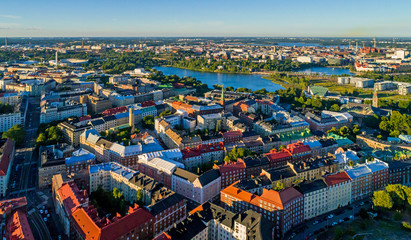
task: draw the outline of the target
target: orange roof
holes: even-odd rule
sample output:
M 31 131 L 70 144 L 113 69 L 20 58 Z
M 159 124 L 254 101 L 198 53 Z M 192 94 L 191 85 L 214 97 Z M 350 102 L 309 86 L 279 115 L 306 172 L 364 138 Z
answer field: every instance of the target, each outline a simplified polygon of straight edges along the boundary
M 135 203 L 134 208 L 130 207 L 128 214 L 123 217 L 114 217 L 113 219 L 109 220 L 105 218 L 99 218 L 96 213 L 96 209 L 92 206 L 85 208 L 81 207 L 77 209 L 73 212 L 72 216 L 77 227 L 81 232 L 83 237 L 87 240 L 98 240 L 96 239 L 107 240 L 118 239 L 130 232 L 134 229 L 141 229 L 140 226 L 148 222 L 153 219 L 153 215 L 147 210 L 143 208 L 141 208 Z
M 80 206 L 82 204 L 87 202 L 88 200 L 88 196 L 86 192 L 84 191 L 80 191 L 77 187 L 77 185 L 73 182 L 69 182 L 67 183 L 63 183 L 63 184 L 57 191 L 57 193 L 60 197 L 66 210 L 69 214 L 74 212 L 74 210 Z
M 165 232 L 162 233 L 158 236 L 153 239 L 155 240 L 170 240 L 172 239 L 170 235 Z
M 298 197 L 303 195 L 295 189 L 291 187 L 283 190 L 279 192 L 278 191 L 263 189 L 263 193 L 259 196 L 243 190 L 237 188 L 232 185 L 220 191 L 221 192 L 234 197 L 248 203 L 258 206 L 261 204 L 259 200 L 263 200 L 272 204 L 281 210 L 284 208 L 284 205 Z
M 5 238 L 11 240 L 34 240 L 34 237 L 29 224 L 28 221 L 26 213 L 22 210 L 16 210 L 12 215 L 7 221 L 5 232 Z
M 93 240 L 100 239 L 101 234 L 101 230 L 96 224 L 90 217 L 84 209 L 85 208 L 79 208 L 74 211 L 72 215 L 74 221 L 77 225 L 82 231 L 83 234 L 82 234 L 84 238 L 88 240 L 95 239 Z

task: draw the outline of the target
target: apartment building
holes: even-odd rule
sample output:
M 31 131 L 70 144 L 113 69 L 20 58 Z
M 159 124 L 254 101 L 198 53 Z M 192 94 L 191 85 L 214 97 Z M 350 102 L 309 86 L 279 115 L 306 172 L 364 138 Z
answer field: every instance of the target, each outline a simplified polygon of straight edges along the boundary
M 177 168 L 184 168 L 184 164 L 179 162 L 168 159 L 158 158 L 158 157 L 147 159 L 148 158 L 139 157 L 138 164 L 138 170 L 142 173 L 154 179 L 155 181 L 163 183 L 166 188 L 171 189 L 172 185 L 172 175 Z
M 30 227 L 29 222 L 27 216 L 27 201 L 26 197 L 20 197 L 22 198 L 17 198 L 5 200 L 0 202 L 0 207 L 1 211 L 0 212 L 2 216 L 1 222 L 2 230 L 1 235 L 3 239 L 17 239 L 34 240 L 35 238 Z
M 221 191 L 221 197 L 220 199 L 225 209 L 235 212 L 241 212 L 245 210 L 250 209 L 262 215 L 262 217 L 274 223 L 275 229 L 275 235 L 274 239 L 280 239 L 287 232 L 294 227 L 302 223 L 304 219 L 304 202 L 303 195 L 294 188 L 287 188 L 281 191 L 278 191 L 263 189 L 261 195 L 254 194 L 231 185 Z
M 304 196 L 304 220 L 310 219 L 326 213 L 328 212 L 328 190 L 326 185 L 323 179 L 318 179 L 320 180 L 315 180 L 311 182 L 305 182 L 300 184 L 296 189 L 300 191 Z
M 53 121 L 57 121 L 66 119 L 70 117 L 79 117 L 87 115 L 87 105 L 85 104 L 72 104 L 68 105 L 61 106 L 49 105 L 44 105 L 41 110 L 40 117 L 40 123 L 49 123 Z
M 262 218 L 260 214 L 252 210 L 245 210 L 237 214 L 212 203 L 207 202 L 192 211 L 189 217 L 169 230 L 158 236 L 155 240 L 169 240 L 192 239 L 204 239 L 225 240 L 229 239 L 248 240 L 258 239 L 261 240 L 272 240 L 274 236 L 274 228 L 272 223 Z
M 324 180 L 327 185 L 328 195 L 328 211 L 332 211 L 340 207 L 346 206 L 351 203 L 352 190 L 351 179 L 346 172 L 341 172 L 325 176 Z
M 207 201 L 212 200 L 219 195 L 221 188 L 221 177 L 219 171 L 215 169 L 210 170 L 200 175 L 197 175 L 180 168 L 176 168 L 173 174 L 172 179 L 172 190 L 197 203 L 201 204 Z
M 221 162 L 224 158 L 224 145 L 221 141 L 220 143 L 206 144 L 202 144 L 198 146 L 194 147 L 186 148 L 182 149 L 181 152 L 183 154 L 183 158 L 182 163 L 184 164 L 185 168 L 190 170 L 194 170 L 199 167 L 203 164 L 216 161 Z
M 0 195 L 1 197 L 5 197 L 8 189 L 11 172 L 15 155 L 15 143 L 13 140 L 9 139 L 1 139 L 0 142 L 0 155 L 1 153 L 0 160 Z
M 216 166 L 215 168 L 219 170 L 221 177 L 221 187 L 222 189 L 238 181 L 245 180 L 246 178 L 246 166 L 245 162 L 241 159 L 239 159 L 235 162 L 224 162 L 224 164 Z

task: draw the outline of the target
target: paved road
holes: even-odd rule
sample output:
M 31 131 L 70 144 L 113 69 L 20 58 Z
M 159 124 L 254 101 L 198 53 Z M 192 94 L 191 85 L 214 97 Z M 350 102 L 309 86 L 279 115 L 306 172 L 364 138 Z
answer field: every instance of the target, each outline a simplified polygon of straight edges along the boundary
M 351 205 L 323 215 L 317 217 L 309 220 L 301 226 L 297 227 L 293 232 L 298 232 L 301 228 L 300 232 L 295 235 L 295 237 L 291 238 L 292 232 L 287 233 L 284 239 L 294 239 L 299 240 L 312 239 L 316 239 L 316 237 L 319 233 L 315 232 L 321 229 L 327 229 L 327 226 L 331 226 L 335 222 L 339 224 L 339 220 L 353 216 L 353 219 L 350 219 L 349 222 L 359 217 L 354 216 L 359 212 L 361 208 L 367 209 L 371 207 L 371 202 L 363 205 L 359 205 L 364 201 L 371 201 L 368 199 L 364 199 L 363 201 L 359 201 L 352 204 Z M 335 216 L 331 218 L 327 218 L 331 213 Z M 344 211 L 337 216 L 336 212 Z M 317 221 L 320 223 L 312 224 Z
M 52 239 L 48 227 L 39 211 L 42 206 L 42 200 L 38 198 L 36 190 L 38 170 L 38 152 L 34 151 L 35 141 L 37 137 L 37 130 L 39 126 L 40 117 L 40 113 L 38 109 L 40 100 L 39 98 L 28 98 L 23 101 L 28 101 L 27 110 L 25 109 L 26 117 L 24 125 L 26 130 L 26 141 L 24 144 L 24 148 L 20 148 L 16 150 L 16 156 L 13 164 L 12 181 L 10 181 L 9 192 L 8 198 L 12 198 L 26 196 L 28 203 L 27 210 L 29 223 L 36 238 L 37 239 L 43 239 L 50 240 Z

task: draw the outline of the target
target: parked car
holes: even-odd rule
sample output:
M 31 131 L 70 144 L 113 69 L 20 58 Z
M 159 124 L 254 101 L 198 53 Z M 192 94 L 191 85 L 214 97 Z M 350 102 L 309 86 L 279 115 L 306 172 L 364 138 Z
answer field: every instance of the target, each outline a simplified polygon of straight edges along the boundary
M 339 219 L 339 223 L 343 223 L 345 221 L 343 219 Z
M 313 222 L 313 225 L 315 225 L 319 223 L 320 222 L 317 221 Z
M 334 216 L 335 215 L 331 214 L 327 217 L 330 219 L 334 217 Z
M 333 226 L 337 225 L 337 222 L 333 222 L 332 225 Z

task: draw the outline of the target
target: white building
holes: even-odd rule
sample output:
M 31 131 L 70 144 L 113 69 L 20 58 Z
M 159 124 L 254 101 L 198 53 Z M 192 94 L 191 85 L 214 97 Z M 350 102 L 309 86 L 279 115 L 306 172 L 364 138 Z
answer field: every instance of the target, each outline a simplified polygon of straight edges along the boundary
M 17 124 L 23 124 L 24 122 L 24 118 L 20 112 L 16 112 L 18 113 L 1 114 L 0 117 L 0 132 L 4 132 L 8 131 L 11 127 Z
M 53 121 L 56 121 L 65 119 L 71 117 L 79 117 L 87 115 L 87 105 L 85 104 L 72 104 L 74 105 L 62 106 L 63 107 L 57 106 L 43 106 L 41 110 L 40 119 L 40 123 L 49 123 Z
M 325 177 L 325 181 L 327 185 L 328 189 L 328 211 L 332 211 L 336 209 L 347 205 L 351 203 L 351 192 L 352 188 L 351 183 L 351 179 L 346 172 L 340 172 L 335 174 L 329 175 Z
M 297 189 L 304 195 L 304 219 L 306 220 L 323 214 L 328 212 L 328 190 L 326 185 L 323 180 L 316 180 L 312 182 L 300 184 Z

